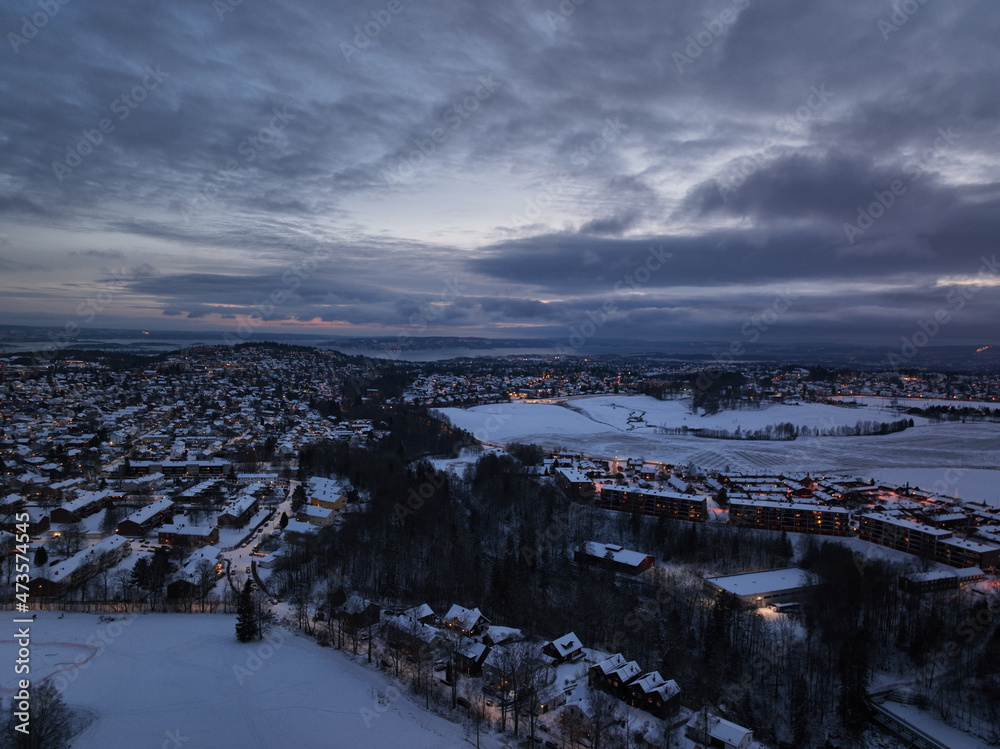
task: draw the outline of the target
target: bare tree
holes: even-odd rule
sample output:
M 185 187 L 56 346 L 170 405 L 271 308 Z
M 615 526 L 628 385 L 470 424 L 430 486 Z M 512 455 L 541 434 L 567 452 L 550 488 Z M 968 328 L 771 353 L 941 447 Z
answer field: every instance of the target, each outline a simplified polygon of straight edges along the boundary
M 25 722 L 17 716 L 16 700 L 12 699 L 4 732 L 12 747 L 19 749 L 64 749 L 68 744 L 73 716 L 52 680 L 33 686 L 30 708 L 30 733 L 26 734 L 17 732 L 16 727 Z
M 602 749 L 607 732 L 617 723 L 621 720 L 624 706 L 619 700 L 607 693 L 593 688 L 590 692 L 590 698 L 592 729 L 593 749 Z
M 68 523 L 61 533 L 55 545 L 58 552 L 67 558 L 72 556 L 81 550 L 83 545 L 83 535 L 80 522 Z
M 488 719 L 486 699 L 482 689 L 482 685 L 478 679 L 474 681 L 470 680 L 465 682 L 466 686 L 464 693 L 465 698 L 469 704 L 468 711 L 471 724 L 475 730 L 476 740 L 476 749 L 480 749 L 480 741 L 483 725 Z

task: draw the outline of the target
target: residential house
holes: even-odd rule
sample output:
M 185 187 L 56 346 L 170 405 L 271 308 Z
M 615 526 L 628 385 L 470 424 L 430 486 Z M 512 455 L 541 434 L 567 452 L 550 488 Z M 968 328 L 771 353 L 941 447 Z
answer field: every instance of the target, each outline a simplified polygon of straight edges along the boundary
M 747 749 L 753 741 L 753 731 L 738 725 L 713 714 L 703 712 L 699 712 L 686 724 L 685 735 L 694 741 L 715 749 Z
M 596 542 L 584 542 L 581 548 L 575 551 L 574 560 L 578 563 L 605 568 L 614 572 L 619 572 L 631 575 L 638 575 L 654 566 L 655 560 L 653 556 L 640 552 L 623 549 L 621 545 L 607 544 Z
M 657 671 L 653 671 L 636 678 L 627 686 L 628 702 L 632 705 L 648 712 L 661 719 L 677 715 L 680 708 L 680 689 L 675 681 L 664 679 Z
M 346 634 L 352 635 L 363 629 L 376 624 L 380 621 L 381 609 L 377 604 L 363 599 L 355 594 L 347 599 L 339 613 Z
M 162 523 L 171 512 L 174 506 L 173 501 L 167 498 L 161 498 L 133 513 L 119 523 L 115 532 L 122 536 L 143 537 L 153 528 Z
M 627 661 L 623 655 L 618 653 L 597 663 L 588 670 L 588 676 L 589 682 L 592 687 L 601 689 L 620 699 L 626 698 L 628 694 L 628 686 L 642 674 L 642 670 L 635 661 Z
M 195 548 L 218 543 L 219 537 L 219 531 L 217 527 L 198 526 L 174 523 L 162 526 L 159 530 L 158 539 L 160 544 L 183 548 Z
M 542 652 L 553 660 L 555 664 L 578 660 L 583 657 L 583 646 L 578 637 L 572 632 L 562 637 L 544 644 L 542 648 Z
M 240 528 L 245 526 L 256 512 L 259 506 L 259 500 L 251 491 L 246 490 L 237 497 L 225 505 L 217 518 L 217 527 Z
M 483 674 L 483 666 L 491 651 L 490 646 L 480 642 L 471 642 L 456 651 L 454 656 L 455 666 L 458 670 L 470 676 L 475 677 Z
M 470 636 L 475 636 L 480 634 L 489 626 L 490 622 L 481 612 L 478 608 L 468 609 L 456 604 L 448 610 L 442 621 L 445 626 Z

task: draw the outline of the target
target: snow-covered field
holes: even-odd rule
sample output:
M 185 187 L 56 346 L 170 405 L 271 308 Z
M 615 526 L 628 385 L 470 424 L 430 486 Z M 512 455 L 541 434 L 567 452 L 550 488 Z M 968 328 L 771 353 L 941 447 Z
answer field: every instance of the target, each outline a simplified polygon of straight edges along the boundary
M 825 428 L 866 420 L 888 422 L 902 417 L 897 411 L 875 407 L 848 408 L 822 404 L 789 405 L 781 404 L 758 410 L 724 411 L 709 417 L 691 414 L 686 400 L 661 401 L 645 396 L 600 396 L 568 400 L 566 404 L 518 402 L 477 407 L 440 409 L 453 423 L 489 443 L 533 442 L 550 449 L 605 458 L 634 457 L 680 465 L 692 463 L 704 469 L 747 473 L 802 472 L 848 475 L 865 479 L 882 477 L 879 471 L 894 470 L 897 482 L 930 488 L 941 480 L 954 496 L 954 469 L 980 469 L 965 472 L 966 484 L 975 495 L 968 498 L 1000 506 L 1000 495 L 990 487 L 1000 487 L 1000 423 L 940 423 L 914 418 L 916 426 L 903 432 L 881 436 L 859 437 L 810 437 L 787 441 L 720 440 L 692 436 L 658 434 L 656 426 L 680 426 L 751 430 L 783 422 Z M 912 468 L 922 471 L 916 480 L 905 477 Z
M 114 622 L 103 622 L 95 615 L 40 611 L 32 627 L 32 679 L 53 678 L 70 707 L 89 713 L 95 720 L 71 742 L 75 749 L 180 746 L 220 749 L 269 749 L 282 746 L 355 749 L 394 747 L 436 749 L 467 746 L 462 727 L 423 709 L 383 674 L 334 650 L 320 647 L 312 640 L 281 629 L 273 633 L 274 642 L 238 643 L 234 636 L 234 615 L 121 614 Z M 15 684 L 16 645 L 9 641 L 0 644 L 0 659 L 10 667 L 0 671 L 0 687 L 6 700 Z M 171 743 L 178 735 L 186 740 Z

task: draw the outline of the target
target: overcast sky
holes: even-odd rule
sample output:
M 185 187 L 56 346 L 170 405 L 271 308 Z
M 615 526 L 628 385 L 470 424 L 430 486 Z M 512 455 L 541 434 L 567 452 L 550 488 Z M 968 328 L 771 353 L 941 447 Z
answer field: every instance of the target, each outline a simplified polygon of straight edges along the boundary
M 1000 269 L 995 264 L 1000 234 L 1000 7 L 987 0 L 828 0 L 578 0 L 299 2 L 256 0 L 129 2 L 36 0 L 3 3 L 0 90 L 0 323 L 92 327 L 204 328 L 370 335 L 462 335 L 736 341 L 744 343 L 832 342 L 892 345 L 923 330 L 932 344 L 1000 343 Z

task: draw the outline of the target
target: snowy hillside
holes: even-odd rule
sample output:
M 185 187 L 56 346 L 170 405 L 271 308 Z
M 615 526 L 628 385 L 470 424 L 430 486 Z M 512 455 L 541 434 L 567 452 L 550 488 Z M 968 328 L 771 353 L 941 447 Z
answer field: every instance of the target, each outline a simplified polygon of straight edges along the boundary
M 275 630 L 268 641 L 242 644 L 234 640 L 234 615 L 121 615 L 113 622 L 102 622 L 94 615 L 40 611 L 33 627 L 33 678 L 52 677 L 70 708 L 88 712 L 95 720 L 71 742 L 75 749 L 160 746 L 178 736 L 187 738 L 180 746 L 242 749 L 289 746 L 308 748 L 375 749 L 406 747 L 413 749 L 448 749 L 467 745 L 462 728 L 418 706 L 388 678 L 364 664 L 354 663 L 341 653 L 283 629 Z M 8 699 L 16 677 L 11 667 L 0 678 L 4 696 Z M 9 641 L 0 645 L 0 657 L 13 664 L 15 646 Z

